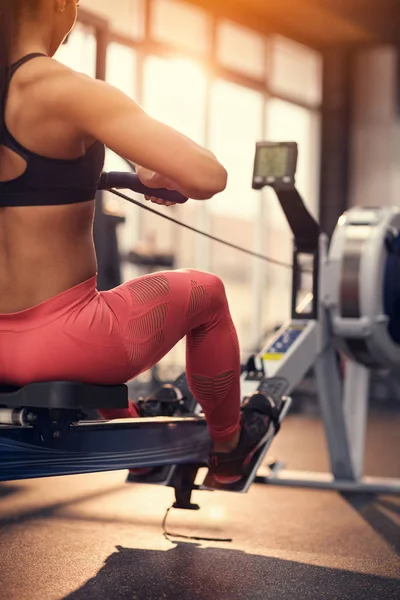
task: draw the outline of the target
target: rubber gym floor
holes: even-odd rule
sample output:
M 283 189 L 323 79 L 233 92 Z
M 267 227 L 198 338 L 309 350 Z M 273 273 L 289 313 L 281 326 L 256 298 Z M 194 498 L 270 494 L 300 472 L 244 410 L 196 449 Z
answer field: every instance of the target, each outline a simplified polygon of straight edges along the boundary
M 0 598 L 6 600 L 116 599 L 149 600 L 273 600 L 308 599 L 319 600 L 400 600 L 400 496 L 371 497 L 363 495 L 343 496 L 335 492 L 254 485 L 247 495 L 196 492 L 193 498 L 202 504 L 199 512 L 171 511 L 168 528 L 183 534 L 213 537 L 232 537 L 233 543 L 169 541 L 162 536 L 161 524 L 164 514 L 172 499 L 172 491 L 167 488 L 124 484 L 125 472 L 5 483 L 0 486 Z M 290 468 L 326 469 L 328 462 L 320 421 L 311 417 L 294 415 L 288 417 L 272 448 L 271 455 L 284 459 Z M 400 477 L 400 415 L 381 413 L 370 417 L 366 456 L 367 474 Z

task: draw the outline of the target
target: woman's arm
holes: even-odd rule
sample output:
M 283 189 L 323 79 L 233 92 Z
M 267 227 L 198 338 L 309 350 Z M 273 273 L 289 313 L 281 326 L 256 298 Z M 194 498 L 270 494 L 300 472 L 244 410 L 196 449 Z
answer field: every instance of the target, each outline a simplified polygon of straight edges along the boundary
M 85 136 L 89 135 L 103 143 L 116 153 L 144 167 L 177 184 L 178 190 L 187 196 L 196 199 L 207 199 L 226 189 L 227 173 L 212 153 L 198 145 L 185 136 L 164 124 L 148 116 L 135 102 L 115 88 L 105 83 L 74 72 L 56 62 L 56 68 L 51 68 L 51 82 L 42 82 L 43 92 L 40 100 L 46 103 L 46 109 L 59 118 L 67 121 Z M 40 84 L 35 87 L 40 95 Z

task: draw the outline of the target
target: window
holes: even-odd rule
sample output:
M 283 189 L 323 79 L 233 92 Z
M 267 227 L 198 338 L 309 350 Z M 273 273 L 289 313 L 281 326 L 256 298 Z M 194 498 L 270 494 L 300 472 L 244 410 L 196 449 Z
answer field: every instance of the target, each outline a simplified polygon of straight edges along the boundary
M 144 0 L 115 0 L 111 3 L 110 0 L 84 0 L 83 5 L 85 9 L 87 9 L 109 21 L 112 30 L 132 38 L 142 38 L 144 35 Z
M 291 287 L 292 279 L 290 270 L 276 265 L 267 265 L 267 274 L 265 283 L 264 294 L 262 301 L 263 308 L 261 330 L 264 331 L 270 331 L 274 328 L 280 326 L 289 320 L 291 315 L 291 299 L 292 291 Z M 275 255 L 277 255 L 277 248 L 282 246 L 282 235 L 273 237 L 278 244 L 275 248 Z M 285 240 L 287 248 L 292 248 L 292 236 L 291 235 Z M 283 254 L 278 254 L 281 261 Z M 289 262 L 291 264 L 291 256 Z
M 322 97 L 322 59 L 319 53 L 307 47 L 288 39 L 276 35 L 271 42 L 271 71 L 269 75 L 269 83 L 271 87 L 271 91 L 277 94 L 281 94 L 312 105 L 319 105 Z
M 136 93 L 137 57 L 135 51 L 128 47 L 115 43 L 110 43 L 107 50 L 106 75 L 107 82 L 124 92 L 128 96 L 134 98 Z M 105 166 L 107 171 L 116 170 L 127 170 L 129 168 L 124 160 L 107 149 L 106 162 Z M 108 200 L 115 207 L 119 206 L 123 203 L 115 197 L 110 198 L 108 194 Z
M 167 59 L 151 56 L 146 59 L 144 66 L 143 97 L 143 106 L 149 114 L 179 131 L 200 144 L 204 144 L 205 138 L 206 89 L 207 85 L 205 74 L 197 64 L 189 60 L 181 59 Z M 157 242 L 165 248 L 172 249 L 176 252 L 178 261 L 182 258 L 183 262 L 182 266 L 187 266 L 188 255 L 194 252 L 198 240 L 192 233 L 186 241 L 181 228 L 151 216 L 149 220 L 145 215 L 143 236 L 153 233 L 157 238 Z M 160 211 L 171 215 L 171 211 L 184 220 L 195 223 L 198 212 L 201 208 L 201 203 L 192 202 L 182 207 L 167 208 L 156 207 Z
M 166 59 L 150 56 L 145 60 L 144 72 L 143 106 L 149 114 L 183 133 L 198 143 L 204 143 L 206 99 L 206 78 L 201 68 L 194 62 L 184 59 Z
M 195 6 L 176 0 L 153 0 L 152 5 L 151 35 L 157 41 L 194 52 L 207 53 L 210 41 L 210 31 L 209 24 L 210 20 L 206 12 Z
M 126 46 L 116 43 L 109 43 L 107 50 L 106 75 L 107 82 L 116 87 L 130 97 L 135 98 L 136 94 L 137 57 L 136 52 L 132 49 Z
M 229 68 L 242 73 L 263 80 L 265 73 L 265 38 L 250 30 L 237 25 L 228 21 L 224 21 L 218 26 L 217 45 L 217 57 L 221 64 Z
M 108 47 L 107 51 L 106 74 L 106 78 L 107 82 L 119 89 L 132 98 L 136 95 L 136 53 L 128 47 L 115 43 L 111 43 Z M 124 159 L 107 149 L 106 153 L 105 168 L 106 171 L 128 171 L 129 167 Z M 107 210 L 126 214 L 126 202 L 106 192 L 105 195 L 105 206 Z
M 296 185 L 308 208 L 314 216 L 318 217 L 318 187 L 319 171 L 318 128 L 319 118 L 317 113 L 277 99 L 271 99 L 267 102 L 266 113 L 266 139 L 273 141 L 293 141 L 298 143 L 299 154 L 296 181 Z M 263 193 L 264 200 L 267 204 L 266 209 L 267 218 L 265 222 L 267 246 L 266 252 L 268 256 L 290 264 L 292 263 L 293 236 L 278 200 L 273 190 L 266 188 Z M 284 322 L 290 317 L 291 295 L 291 271 L 279 266 L 267 265 L 266 293 L 264 299 L 264 326 L 268 328 Z
M 255 144 L 262 135 L 262 129 L 263 95 L 257 92 L 222 80 L 217 80 L 212 87 L 209 131 L 210 147 L 228 171 L 229 178 L 227 188 L 224 192 L 213 199 L 207 206 L 212 213 L 224 214 L 249 220 L 256 218 L 258 211 L 259 194 L 251 189 Z
M 210 102 L 209 145 L 228 172 L 228 188 L 205 205 L 210 217 L 212 233 L 251 250 L 254 246 L 254 225 L 259 213 L 259 194 L 251 189 L 255 144 L 262 136 L 263 110 L 264 102 L 262 94 L 238 85 L 218 79 L 212 86 Z M 233 319 L 237 329 L 243 354 L 255 343 L 252 337 L 252 258 L 214 242 L 210 242 L 211 270 L 223 279 L 227 293 Z
M 136 95 L 137 73 L 137 53 L 129 47 L 116 43 L 110 43 L 107 48 L 106 71 L 106 81 L 134 99 Z M 126 220 L 125 224 L 118 228 L 118 235 L 119 247 L 122 254 L 129 251 L 138 241 L 140 237 L 141 209 L 132 205 L 110 193 L 104 192 L 104 207 L 106 211 L 113 212 L 124 215 Z M 108 149 L 106 153 L 105 171 L 129 171 L 129 166 L 125 160 Z M 123 263 L 122 268 L 123 279 L 129 279 L 138 274 L 129 264 Z M 127 195 L 141 199 L 130 190 L 126 191 Z
M 222 245 L 217 242 L 211 241 L 210 262 L 210 271 L 218 275 L 223 280 L 233 320 L 239 336 L 242 358 L 246 360 L 246 354 L 254 343 L 253 320 L 253 292 L 252 281 L 253 263 L 256 259 L 238 251 Z M 240 218 L 214 214 L 211 219 L 211 233 L 220 238 L 225 239 L 250 250 L 255 249 L 254 238 L 254 222 L 249 220 L 244 221 Z M 214 198 L 210 203 L 214 202 Z
M 97 47 L 95 34 L 91 28 L 78 23 L 70 35 L 67 42 L 60 47 L 55 56 L 57 60 L 69 67 L 92 77 L 96 77 L 96 51 Z
M 270 141 L 288 141 L 297 142 L 299 151 L 296 181 L 296 185 L 310 211 L 316 216 L 318 215 L 318 203 L 319 161 L 318 143 L 319 135 L 319 115 L 312 111 L 278 99 L 271 99 L 267 102 L 266 117 L 266 138 Z

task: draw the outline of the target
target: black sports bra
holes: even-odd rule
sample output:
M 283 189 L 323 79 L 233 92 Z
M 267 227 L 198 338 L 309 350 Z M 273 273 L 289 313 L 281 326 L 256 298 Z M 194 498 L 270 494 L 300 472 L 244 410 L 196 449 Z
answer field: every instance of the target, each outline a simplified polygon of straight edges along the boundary
M 24 159 L 26 163 L 26 168 L 23 174 L 14 179 L 0 183 L 0 206 L 34 206 L 71 204 L 93 200 L 97 190 L 104 163 L 105 153 L 105 146 L 98 141 L 87 151 L 85 155 L 76 159 L 66 160 L 50 158 L 38 155 L 24 148 L 10 133 L 5 123 L 4 108 L 0 118 L 0 145 L 11 150 Z M 24 57 L 10 67 L 9 74 L 9 81 L 20 66 L 32 59 L 45 54 L 34 53 Z M 0 104 L 5 107 L 5 101 Z

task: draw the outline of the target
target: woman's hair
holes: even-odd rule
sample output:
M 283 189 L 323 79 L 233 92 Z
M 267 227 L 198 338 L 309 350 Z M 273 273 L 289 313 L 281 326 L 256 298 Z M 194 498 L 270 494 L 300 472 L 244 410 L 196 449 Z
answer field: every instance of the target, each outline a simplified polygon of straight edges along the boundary
M 8 87 L 8 70 L 10 62 L 11 50 L 11 44 L 16 35 L 18 23 L 23 8 L 32 9 L 37 5 L 38 0 L 0 0 L 0 110 L 3 111 Z

